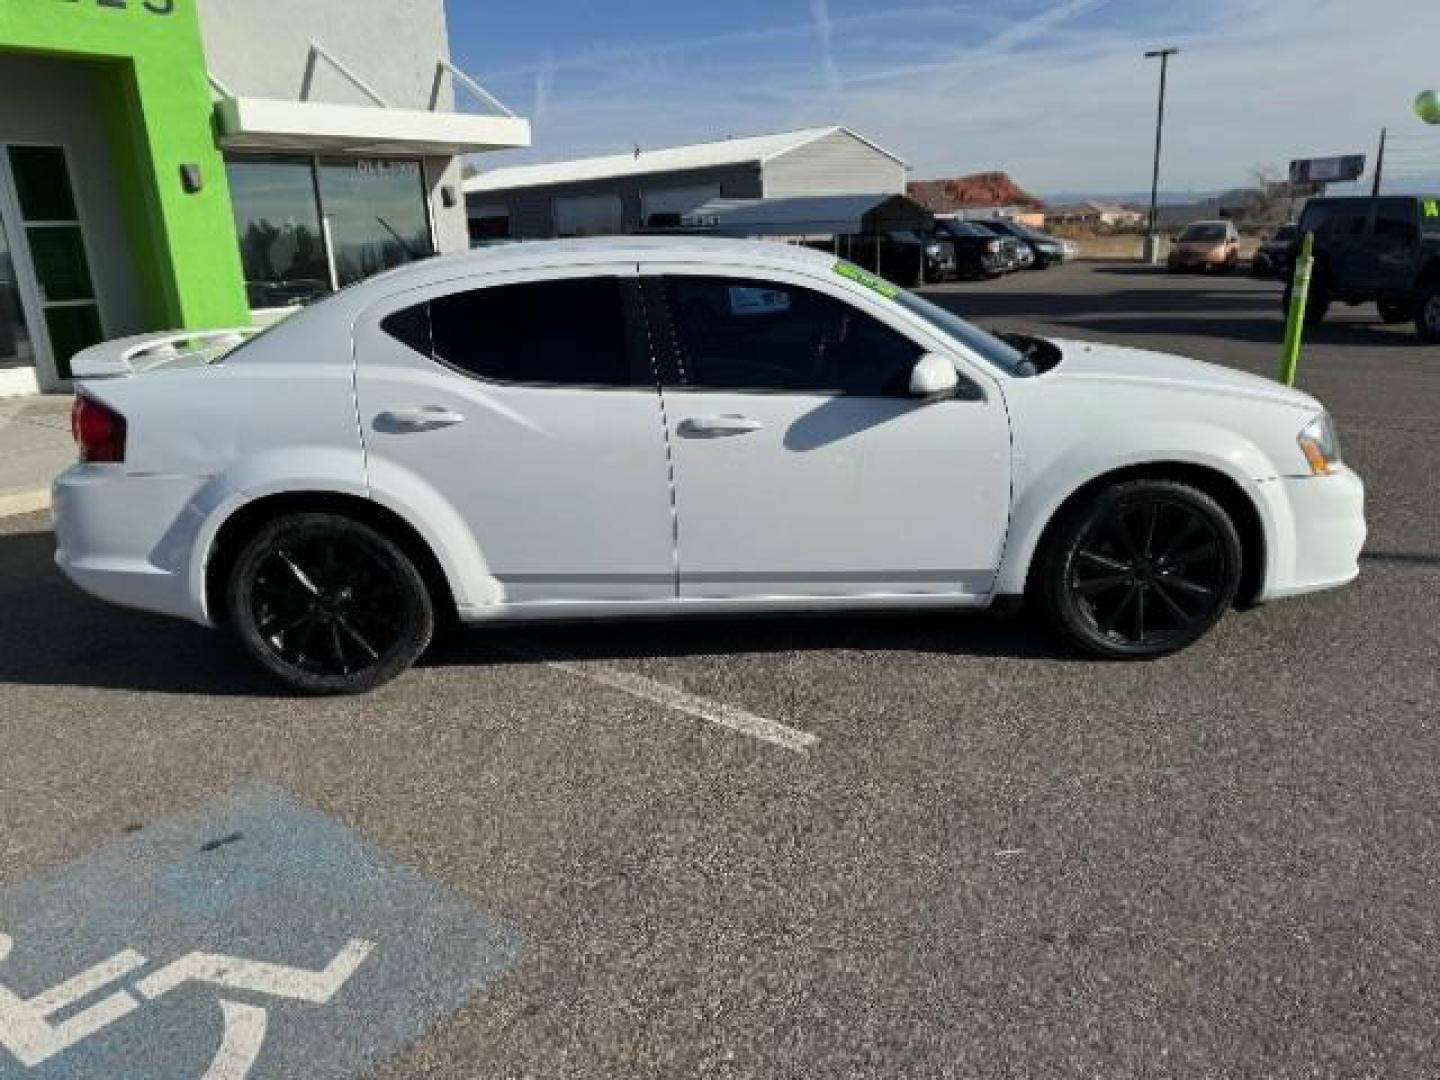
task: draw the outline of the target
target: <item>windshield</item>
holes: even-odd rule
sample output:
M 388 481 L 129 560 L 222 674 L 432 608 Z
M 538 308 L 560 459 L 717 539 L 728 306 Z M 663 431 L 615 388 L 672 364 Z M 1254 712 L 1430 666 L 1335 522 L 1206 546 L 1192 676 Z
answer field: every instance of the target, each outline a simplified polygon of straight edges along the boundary
M 892 299 L 911 313 L 918 316 L 939 332 L 957 342 L 1007 374 L 1017 377 L 1025 377 L 1034 373 L 1034 368 L 1019 350 L 949 311 L 911 292 L 898 289 Z
M 1180 237 L 1181 241 L 1218 241 L 1224 239 L 1226 235 L 1225 225 L 1212 223 L 1198 223 L 1187 227 Z
M 972 237 L 993 238 L 993 235 L 986 230 L 980 229 L 966 222 L 960 221 L 948 221 L 940 224 L 952 235 L 960 237 Z

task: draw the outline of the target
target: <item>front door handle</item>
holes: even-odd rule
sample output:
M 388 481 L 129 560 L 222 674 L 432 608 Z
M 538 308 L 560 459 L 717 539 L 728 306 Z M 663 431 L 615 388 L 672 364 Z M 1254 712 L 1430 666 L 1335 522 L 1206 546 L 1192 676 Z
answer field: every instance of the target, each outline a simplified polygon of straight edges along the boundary
M 407 406 L 380 412 L 375 419 L 375 428 L 380 431 L 392 433 L 414 432 L 434 430 L 463 423 L 464 415 L 447 408 L 438 406 Z
M 741 415 L 729 414 L 725 415 L 693 417 L 681 421 L 677 429 L 679 434 L 692 437 L 719 437 L 751 433 L 762 430 L 764 425 L 761 421 Z

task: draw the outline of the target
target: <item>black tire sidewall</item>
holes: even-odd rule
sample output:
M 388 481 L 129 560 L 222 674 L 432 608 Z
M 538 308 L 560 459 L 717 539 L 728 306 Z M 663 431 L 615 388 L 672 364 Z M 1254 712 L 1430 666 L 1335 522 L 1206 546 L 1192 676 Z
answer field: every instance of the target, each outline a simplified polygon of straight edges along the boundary
M 1427 318 L 1428 309 L 1435 298 L 1440 295 L 1440 285 L 1433 285 L 1423 289 L 1418 299 L 1414 318 L 1417 332 L 1422 341 L 1432 344 L 1440 343 L 1440 325 L 1433 326 L 1428 323 Z
M 1242 549 L 1235 525 L 1222 506 L 1206 492 L 1174 480 L 1136 480 L 1119 483 L 1070 508 L 1056 524 L 1039 555 L 1036 578 L 1038 599 L 1049 624 L 1064 640 L 1085 654 L 1112 659 L 1143 660 L 1173 654 L 1203 638 L 1233 605 L 1239 587 L 1242 564 Z M 1159 645 L 1133 645 L 1116 642 L 1100 634 L 1083 614 L 1068 583 L 1079 543 L 1095 523 L 1126 505 L 1144 502 L 1158 497 L 1184 505 L 1203 514 L 1214 527 L 1221 544 L 1227 572 L 1220 597 L 1211 615 L 1188 629 L 1186 633 Z
M 390 539 L 372 527 L 345 516 L 325 513 L 300 513 L 276 519 L 263 526 L 240 551 L 225 587 L 230 625 L 242 645 L 260 665 L 292 690 L 313 695 L 337 695 L 363 693 L 386 683 L 411 666 L 427 648 L 435 632 L 435 608 L 423 578 L 408 555 Z M 376 664 L 348 676 L 324 675 L 292 666 L 271 651 L 256 626 L 248 598 L 259 564 L 279 545 L 324 533 L 367 546 L 392 568 L 401 597 L 403 627 L 400 636 Z

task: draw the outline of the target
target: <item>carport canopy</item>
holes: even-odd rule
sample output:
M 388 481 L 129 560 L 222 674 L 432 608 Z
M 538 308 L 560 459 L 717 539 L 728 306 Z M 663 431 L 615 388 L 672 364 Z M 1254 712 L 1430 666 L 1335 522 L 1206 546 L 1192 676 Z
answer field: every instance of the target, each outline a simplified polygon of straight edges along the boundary
M 726 237 L 867 235 L 906 230 L 926 231 L 933 226 L 934 215 L 915 201 L 900 195 L 878 193 L 748 200 L 713 199 L 683 217 L 683 227 Z

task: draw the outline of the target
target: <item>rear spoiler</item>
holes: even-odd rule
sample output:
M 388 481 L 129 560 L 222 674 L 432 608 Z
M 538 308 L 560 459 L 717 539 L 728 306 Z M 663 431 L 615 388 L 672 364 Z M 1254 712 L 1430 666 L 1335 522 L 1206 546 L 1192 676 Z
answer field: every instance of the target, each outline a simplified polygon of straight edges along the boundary
M 170 331 L 145 334 L 104 342 L 82 350 L 71 359 L 70 366 L 74 379 L 112 378 L 140 374 L 161 368 L 202 367 L 213 363 L 261 331 L 261 327 L 239 327 L 230 329 L 203 331 Z

